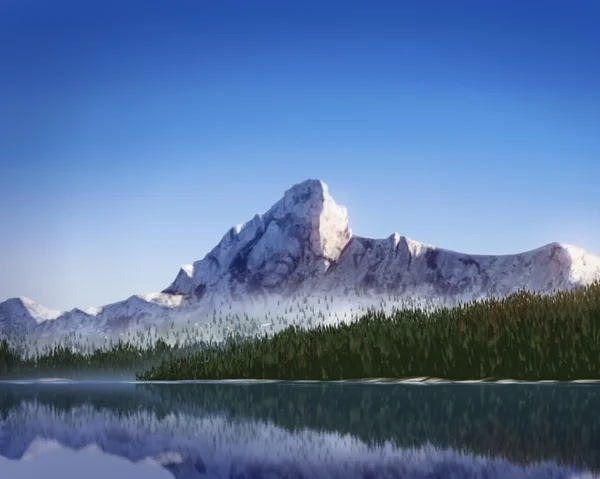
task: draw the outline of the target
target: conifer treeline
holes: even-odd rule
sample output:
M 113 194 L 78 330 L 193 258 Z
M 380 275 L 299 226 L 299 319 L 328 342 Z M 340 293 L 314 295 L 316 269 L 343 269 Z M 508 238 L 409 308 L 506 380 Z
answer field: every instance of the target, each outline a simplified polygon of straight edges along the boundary
M 92 372 L 111 372 L 116 376 L 120 374 L 129 375 L 157 364 L 166 357 L 176 357 L 180 354 L 191 354 L 195 349 L 169 346 L 160 338 L 155 344 L 148 348 L 137 347 L 127 342 L 118 342 L 109 349 L 98 348 L 90 353 L 78 352 L 67 346 L 57 345 L 48 352 L 37 356 L 22 358 L 11 348 L 6 340 L 0 341 L 0 377 L 19 378 L 44 377 L 49 375 L 71 377 L 73 373 Z
M 432 376 L 458 380 L 490 378 L 498 379 L 551 380 L 600 379 L 600 281 L 586 287 L 544 295 L 522 291 L 501 300 L 494 299 L 463 304 L 451 309 L 445 308 L 429 311 L 419 309 L 398 311 L 387 318 L 383 313 L 371 311 L 355 322 L 333 326 L 319 326 L 313 329 L 291 327 L 270 337 L 235 342 L 224 348 L 210 348 L 193 356 L 166 360 L 149 371 L 136 376 L 142 380 L 209 379 L 231 379 L 333 380 L 374 377 L 400 377 Z
M 490 378 L 499 379 L 543 380 L 600 379 L 600 281 L 578 289 L 549 295 L 521 292 L 501 300 L 494 299 L 463 304 L 457 307 L 426 310 L 416 308 L 397 311 L 390 315 L 372 309 L 357 321 L 308 329 L 292 326 L 273 335 L 256 338 L 235 338 L 220 344 L 201 343 L 170 346 L 160 338 L 150 348 L 120 342 L 109 349 L 97 349 L 91 352 L 75 352 L 67 346 L 57 346 L 50 351 L 31 358 L 22 358 L 9 347 L 6 341 L 0 342 L 0 376 L 19 377 L 87 371 L 136 371 L 138 380 L 219 379 L 239 379 L 332 380 L 377 377 L 403 377 L 432 376 L 458 380 Z

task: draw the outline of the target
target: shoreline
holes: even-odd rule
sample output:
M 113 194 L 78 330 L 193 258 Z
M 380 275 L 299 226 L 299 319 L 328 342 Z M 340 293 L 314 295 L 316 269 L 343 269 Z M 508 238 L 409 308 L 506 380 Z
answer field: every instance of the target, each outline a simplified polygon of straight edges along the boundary
M 387 378 L 367 378 L 332 381 L 329 382 L 347 382 L 370 383 L 415 383 L 436 384 L 440 383 L 449 384 L 542 384 L 546 383 L 553 384 L 558 383 L 591 384 L 600 383 L 600 379 L 557 380 L 529 380 L 507 379 L 497 379 L 489 378 L 473 380 L 454 380 L 435 377 L 394 378 Z
M 425 385 L 446 384 L 461 384 L 465 385 L 480 384 L 522 384 L 526 385 L 551 384 L 600 384 L 600 379 L 556 380 L 536 380 L 496 379 L 490 378 L 471 380 L 455 380 L 433 377 L 390 378 L 384 377 L 377 378 L 366 378 L 324 381 L 320 380 L 289 380 L 267 379 L 242 379 L 198 380 L 152 380 L 148 381 L 140 380 L 112 380 L 53 378 L 24 378 L 0 379 L 0 384 L 5 383 L 27 384 L 36 383 L 43 384 L 88 383 L 119 383 L 142 384 L 171 384 L 194 383 L 223 383 L 242 384 L 247 383 L 256 384 L 279 383 L 311 384 L 315 383 L 334 384 L 354 383 L 359 384 L 421 384 Z

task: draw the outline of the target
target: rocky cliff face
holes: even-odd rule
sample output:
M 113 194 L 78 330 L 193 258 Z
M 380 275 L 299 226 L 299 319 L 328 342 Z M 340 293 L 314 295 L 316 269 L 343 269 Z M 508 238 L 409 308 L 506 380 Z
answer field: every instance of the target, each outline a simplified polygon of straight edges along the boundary
M 463 254 L 426 245 L 395 233 L 385 239 L 370 239 L 351 235 L 346 208 L 336 204 L 329 194 L 327 186 L 319 180 L 308 180 L 287 190 L 281 200 L 265 213 L 229 230 L 217 246 L 200 261 L 182 267 L 174 281 L 161 293 L 133 296 L 125 301 L 86 311 L 77 309 L 64 313 L 49 311 L 25 298 L 12 299 L 0 304 L 0 334 L 9 335 L 19 332 L 35 341 L 57 339 L 73 333 L 117 338 L 141 328 L 154 328 L 159 332 L 172 323 L 194 325 L 199 337 L 219 339 L 235 326 L 249 332 L 239 320 L 239 315 L 264 317 L 263 326 L 280 329 L 289 323 L 285 317 L 300 324 L 311 324 L 310 318 L 319 314 L 320 298 L 330 298 L 327 310 L 332 322 L 348 317 L 348 311 L 356 313 L 359 306 L 380 306 L 382 297 L 394 297 L 396 302 L 407 297 L 444 298 L 447 304 L 492 296 L 503 296 L 523 288 L 544 293 L 576 287 L 600 279 L 600 258 L 573 246 L 554 243 L 520 254 L 495 256 Z M 305 298 L 304 308 L 297 304 L 299 294 Z M 216 320 L 217 314 L 226 322 Z
M 231 229 L 214 249 L 203 259 L 181 269 L 176 279 L 164 292 L 171 294 L 193 295 L 199 300 L 208 290 L 239 298 L 245 294 L 264 293 L 291 293 L 299 287 L 312 282 L 315 277 L 322 277 L 337 260 L 351 238 L 346 209 L 336 204 L 329 195 L 327 186 L 319 180 L 309 180 L 286 191 L 283 198 L 263 215 L 257 215 L 250 221 Z
M 456 296 L 467 297 L 505 296 L 521 288 L 546 292 L 556 289 L 566 289 L 586 282 L 599 274 L 591 274 L 584 279 L 572 273 L 573 265 L 572 253 L 577 249 L 554 243 L 526 253 L 500 256 L 467 255 L 425 245 L 395 234 L 385 240 L 374 240 L 354 236 L 337 263 L 322 280 L 324 289 L 349 288 L 355 287 L 378 294 L 409 294 L 445 297 L 451 299 Z

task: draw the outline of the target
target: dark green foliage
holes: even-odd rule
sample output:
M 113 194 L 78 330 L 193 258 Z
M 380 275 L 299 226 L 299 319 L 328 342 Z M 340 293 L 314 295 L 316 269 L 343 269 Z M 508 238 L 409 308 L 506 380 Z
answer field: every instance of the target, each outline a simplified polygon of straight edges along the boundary
M 0 375 L 6 374 L 14 368 L 20 363 L 20 358 L 17 353 L 10 348 L 7 340 L 3 339 L 0 343 Z
M 171 348 L 160 338 L 151 348 L 140 348 L 124 342 L 119 342 L 109 349 L 97 349 L 88 354 L 73 351 L 71 348 L 60 345 L 56 346 L 48 353 L 32 358 L 22 359 L 10 348 L 5 340 L 0 345 L 0 377 L 24 378 L 50 376 L 59 376 L 72 377 L 74 373 L 90 372 L 105 373 L 111 373 L 118 377 L 120 373 L 132 375 L 136 371 L 150 367 L 170 356 L 180 354 L 180 348 Z
M 552 379 L 557 380 L 600 379 L 600 281 L 589 286 L 548 296 L 522 291 L 502 300 L 492 299 L 464 304 L 451 309 L 443 308 L 428 312 L 419 309 L 398 311 L 390 317 L 372 310 L 356 322 L 334 326 L 320 326 L 309 330 L 292 326 L 270 337 L 236 340 L 224 347 L 213 346 L 189 357 L 169 358 L 147 372 L 136 375 L 139 380 L 234 379 L 334 380 L 373 377 L 400 377 L 432 376 L 458 380 L 486 378 L 532 380 Z

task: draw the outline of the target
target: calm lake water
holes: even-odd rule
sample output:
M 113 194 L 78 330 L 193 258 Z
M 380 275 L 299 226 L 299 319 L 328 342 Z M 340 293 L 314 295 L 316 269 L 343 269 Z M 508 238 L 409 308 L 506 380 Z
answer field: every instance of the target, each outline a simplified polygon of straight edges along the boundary
M 200 382 L 186 383 L 118 383 L 114 382 L 16 383 L 0 382 L 0 477 L 10 479 L 40 478 L 117 479 L 162 479 L 355 478 L 367 479 L 384 478 L 591 478 L 600 470 L 600 385 L 560 384 L 426 384 L 297 383 L 289 382 L 257 383 Z

